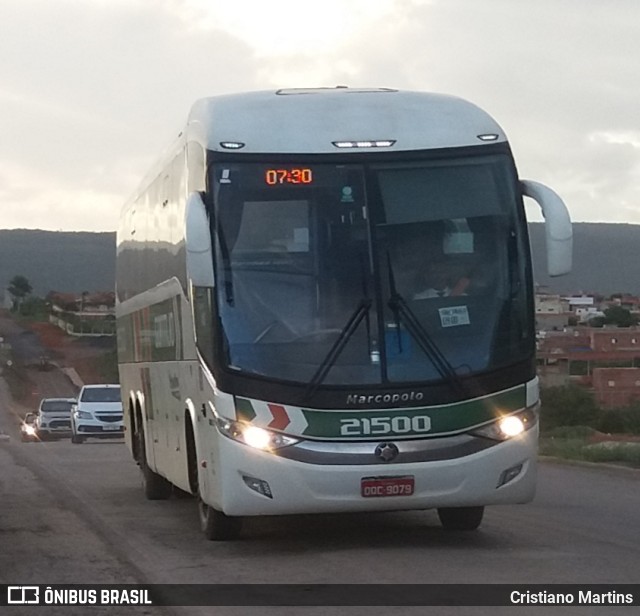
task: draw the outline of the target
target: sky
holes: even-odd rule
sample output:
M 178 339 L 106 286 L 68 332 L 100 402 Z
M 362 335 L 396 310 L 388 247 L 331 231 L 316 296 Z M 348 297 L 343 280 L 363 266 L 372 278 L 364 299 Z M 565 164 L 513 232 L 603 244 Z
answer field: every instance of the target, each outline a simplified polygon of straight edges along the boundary
M 147 170 L 179 132 L 193 102 L 198 98 L 239 91 L 322 86 L 385 87 L 446 93 L 468 99 L 488 111 L 507 132 L 521 177 L 546 183 L 563 196 L 574 221 L 640 223 L 640 2 L 634 0 L 223 0 L 0 0 L 0 229 L 27 228 L 73 231 L 115 231 L 120 209 Z M 526 210 L 531 220 L 542 220 L 531 203 Z

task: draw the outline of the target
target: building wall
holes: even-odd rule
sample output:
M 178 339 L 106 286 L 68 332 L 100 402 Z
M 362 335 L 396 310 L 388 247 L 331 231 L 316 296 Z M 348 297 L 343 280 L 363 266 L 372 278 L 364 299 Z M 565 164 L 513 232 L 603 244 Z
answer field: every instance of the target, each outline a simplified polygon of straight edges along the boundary
M 640 353 L 640 331 L 636 329 L 614 328 L 606 329 L 594 329 L 590 331 L 591 341 L 591 347 L 594 352 L 637 351 Z
M 605 409 L 609 409 L 626 407 L 637 401 L 640 401 L 640 368 L 594 368 L 592 376 L 592 380 L 595 398 L 598 405 Z
M 540 331 L 560 331 L 568 326 L 570 314 L 568 313 L 560 314 L 552 313 L 546 314 L 540 313 L 536 313 L 535 317 L 536 325 L 536 329 Z

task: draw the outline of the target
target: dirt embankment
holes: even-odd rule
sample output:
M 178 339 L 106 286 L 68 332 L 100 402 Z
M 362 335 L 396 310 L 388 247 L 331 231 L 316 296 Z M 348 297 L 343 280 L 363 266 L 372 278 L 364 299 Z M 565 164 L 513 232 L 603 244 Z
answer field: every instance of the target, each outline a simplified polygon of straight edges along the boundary
M 115 339 L 103 337 L 99 338 L 78 338 L 70 336 L 54 325 L 46 322 L 24 323 L 16 323 L 8 314 L 2 314 L 2 331 L 13 348 L 14 363 L 7 366 L 3 375 L 9 384 L 14 400 L 28 408 L 36 407 L 40 398 L 72 394 L 84 383 L 117 382 L 117 369 L 115 355 Z
M 96 344 L 95 339 L 78 339 L 68 335 L 52 323 L 30 323 L 29 328 L 36 334 L 49 359 L 62 368 L 72 368 L 76 370 L 82 380 L 87 383 L 94 383 L 101 382 L 102 378 L 100 366 L 100 359 L 110 350 L 110 346 L 103 343 Z
M 68 335 L 52 323 L 31 323 L 30 328 L 38 337 L 41 344 L 49 356 L 59 367 L 75 369 L 84 383 L 98 383 L 113 379 L 112 370 L 113 366 L 108 366 L 110 358 L 115 363 L 115 338 L 111 337 L 87 338 L 78 338 Z

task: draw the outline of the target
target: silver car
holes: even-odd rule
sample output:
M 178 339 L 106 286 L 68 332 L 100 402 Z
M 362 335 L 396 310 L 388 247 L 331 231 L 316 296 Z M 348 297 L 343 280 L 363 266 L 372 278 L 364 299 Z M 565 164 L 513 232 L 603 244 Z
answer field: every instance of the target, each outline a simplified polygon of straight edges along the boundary
M 71 410 L 76 401 L 74 398 L 46 398 L 41 400 L 38 410 L 35 425 L 37 436 L 42 440 L 59 437 L 68 437 L 71 433 Z

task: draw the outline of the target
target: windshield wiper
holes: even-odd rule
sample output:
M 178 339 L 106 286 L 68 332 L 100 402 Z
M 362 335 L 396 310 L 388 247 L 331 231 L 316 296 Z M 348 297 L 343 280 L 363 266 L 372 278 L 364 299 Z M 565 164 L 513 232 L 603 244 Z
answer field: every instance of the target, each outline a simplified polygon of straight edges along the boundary
M 370 310 L 373 303 L 369 296 L 365 266 L 366 260 L 364 256 L 360 254 L 361 262 L 362 299 L 340 332 L 337 338 L 310 381 L 308 386 L 301 400 L 306 401 L 314 393 L 326 377 L 329 371 L 334 365 L 341 353 L 352 336 L 358 328 L 363 319 L 365 319 L 366 334 L 367 342 L 367 351 L 370 357 L 372 355 L 371 340 L 371 333 Z
M 369 314 L 372 303 L 372 300 L 368 298 L 363 298 L 339 334 L 334 343 L 310 381 L 302 399 L 303 402 L 309 399 L 326 377 L 329 371 L 334 365 L 341 353 L 352 336 L 359 326 L 362 320 L 366 318 L 367 324 L 367 332 L 369 335 Z
M 388 304 L 393 312 L 396 322 L 396 326 L 398 333 L 398 343 L 401 344 L 400 331 L 400 322 L 404 323 L 407 330 L 416 341 L 421 349 L 430 360 L 442 378 L 461 396 L 466 396 L 467 392 L 455 369 L 407 304 L 405 300 L 398 292 L 395 283 L 395 278 L 389 253 L 387 253 L 389 284 L 391 294 Z

